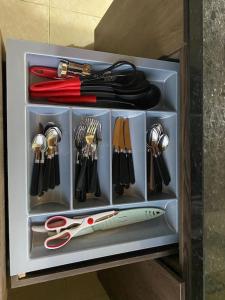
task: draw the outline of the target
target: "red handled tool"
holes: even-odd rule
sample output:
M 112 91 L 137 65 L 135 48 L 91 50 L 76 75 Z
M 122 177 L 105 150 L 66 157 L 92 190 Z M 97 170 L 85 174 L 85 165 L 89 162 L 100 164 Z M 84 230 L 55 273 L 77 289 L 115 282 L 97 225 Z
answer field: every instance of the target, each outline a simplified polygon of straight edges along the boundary
M 50 78 L 53 80 L 35 83 L 34 83 L 29 86 L 30 97 L 33 99 L 46 99 L 50 102 L 65 104 L 92 104 L 96 105 L 100 104 L 113 105 L 114 107 L 128 105 L 137 108 L 144 109 L 148 109 L 158 104 L 160 97 L 160 90 L 156 86 L 149 83 L 145 78 L 145 74 L 141 71 L 136 71 L 136 69 L 132 69 L 132 71 L 121 71 L 116 73 L 112 73 L 113 67 L 115 68 L 124 64 L 124 62 L 119 62 L 102 71 L 100 71 L 84 77 L 76 75 L 68 77 L 65 79 L 59 79 L 57 76 L 57 70 L 53 68 L 35 66 L 30 68 L 30 72 L 40 77 Z

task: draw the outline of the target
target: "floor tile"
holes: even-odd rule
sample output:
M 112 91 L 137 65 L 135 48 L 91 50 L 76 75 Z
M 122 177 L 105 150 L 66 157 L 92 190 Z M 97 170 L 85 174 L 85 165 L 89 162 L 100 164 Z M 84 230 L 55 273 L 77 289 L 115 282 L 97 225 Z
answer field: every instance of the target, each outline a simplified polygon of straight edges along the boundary
M 12 38 L 30 40 L 44 42 L 48 42 L 49 38 L 49 8 L 45 6 L 38 5 L 18 0 L 0 0 L 1 7 L 0 12 L 0 26 L 4 42 L 6 38 Z
M 21 299 L 26 300 L 30 299 L 35 300 L 59 300 L 63 299 L 78 300 L 109 300 L 108 296 L 100 283 L 97 277 L 96 273 L 90 273 L 63 279 L 51 281 L 43 283 L 20 288 L 18 289 L 11 289 L 9 292 L 9 300 L 17 300 Z
M 25 2 L 37 4 L 42 5 L 49 6 L 49 1 L 51 0 L 21 0 L 19 1 Z
M 54 7 L 68 10 L 81 13 L 99 17 L 102 17 L 105 13 L 113 1 L 114 0 L 68 0 L 64 1 L 60 0 L 50 0 L 50 3 L 51 7 Z
M 82 14 L 78 13 L 71 12 L 56 8 L 50 8 L 50 43 L 61 45 L 70 46 L 84 47 L 89 49 L 93 49 L 94 37 L 94 30 L 100 20 L 100 18 L 95 17 Z

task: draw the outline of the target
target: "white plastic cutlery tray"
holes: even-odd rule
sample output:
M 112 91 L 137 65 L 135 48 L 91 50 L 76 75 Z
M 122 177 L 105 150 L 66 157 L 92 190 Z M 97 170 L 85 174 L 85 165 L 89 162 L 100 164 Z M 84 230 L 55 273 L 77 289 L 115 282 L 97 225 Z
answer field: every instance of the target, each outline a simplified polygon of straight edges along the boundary
M 7 59 L 7 140 L 8 162 L 8 191 L 10 258 L 10 276 L 82 261 L 171 244 L 178 242 L 179 182 L 178 168 L 179 164 L 179 64 L 172 62 L 131 57 L 114 54 L 21 41 L 8 40 L 6 49 Z M 50 104 L 44 101 L 33 101 L 29 98 L 28 85 L 35 79 L 29 76 L 28 67 L 36 65 L 56 67 L 62 57 L 73 61 L 89 63 L 95 68 L 105 67 L 119 60 L 126 60 L 135 64 L 139 70 L 144 71 L 151 83 L 155 84 L 161 89 L 161 99 L 159 105 L 147 111 L 139 110 L 60 105 Z M 148 206 L 165 208 L 165 215 L 149 221 L 75 238 L 63 248 L 56 250 L 48 250 L 44 248 L 43 237 L 32 233 L 31 228 L 32 224 L 43 223 L 49 216 L 60 215 L 70 216 L 83 215 L 106 210 L 142 207 Z M 99 146 L 98 172 L 102 194 L 100 198 L 89 198 L 84 202 L 78 202 L 74 197 L 74 190 L 76 151 L 74 143 L 74 130 L 83 116 L 94 116 L 102 123 L 102 141 Z M 38 131 L 39 123 L 45 124 L 51 121 L 59 125 L 62 131 L 62 139 L 59 145 L 60 174 L 61 182 L 54 190 L 49 190 L 41 199 L 30 195 L 30 184 L 34 155 L 31 147 L 32 139 Z M 136 182 L 121 196 L 115 195 L 112 183 L 112 137 L 115 120 L 119 115 L 129 119 L 134 166 Z M 147 184 L 146 147 L 146 130 L 159 121 L 163 126 L 170 139 L 169 145 L 164 154 L 171 178 L 169 186 L 163 186 L 163 192 L 157 195 L 149 195 Z

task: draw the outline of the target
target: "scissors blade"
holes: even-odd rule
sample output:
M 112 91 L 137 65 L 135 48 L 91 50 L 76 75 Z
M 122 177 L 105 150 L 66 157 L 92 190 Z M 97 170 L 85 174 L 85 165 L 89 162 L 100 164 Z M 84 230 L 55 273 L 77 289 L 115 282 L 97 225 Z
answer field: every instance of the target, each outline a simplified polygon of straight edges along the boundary
M 111 211 L 103 214 L 106 214 L 101 216 L 100 216 L 95 219 L 95 222 L 98 222 L 103 221 L 112 217 L 116 215 L 117 214 L 119 213 L 116 211 Z

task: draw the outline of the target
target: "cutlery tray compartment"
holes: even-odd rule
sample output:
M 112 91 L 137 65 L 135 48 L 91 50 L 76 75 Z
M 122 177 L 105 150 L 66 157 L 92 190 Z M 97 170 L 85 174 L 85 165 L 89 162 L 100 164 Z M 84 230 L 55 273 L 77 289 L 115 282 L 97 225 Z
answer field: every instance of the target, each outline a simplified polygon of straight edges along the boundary
M 110 123 L 110 111 L 106 109 L 102 109 L 74 108 L 72 111 L 72 126 L 71 130 L 72 138 L 73 170 L 72 172 L 73 176 L 73 205 L 74 209 L 79 209 L 91 207 L 105 206 L 110 205 L 111 201 L 111 184 L 110 180 L 111 162 L 111 156 Z M 92 117 L 96 119 L 100 122 L 101 126 L 101 131 L 102 139 L 98 145 L 97 155 L 98 157 L 97 163 L 98 171 L 99 181 L 101 192 L 101 197 L 95 197 L 93 193 L 91 194 L 87 194 L 87 199 L 83 202 L 79 202 L 75 197 L 75 190 L 74 192 L 76 175 L 75 168 L 77 153 L 74 140 L 75 132 L 79 124 L 84 117 Z
M 120 246 L 122 247 L 124 252 L 128 252 L 139 243 L 145 248 L 147 244 L 149 248 L 152 247 L 156 244 L 162 245 L 173 236 L 173 241 L 176 241 L 177 223 L 177 200 L 170 200 L 166 201 L 158 201 L 152 205 L 165 209 L 166 213 L 162 216 L 145 222 L 138 223 L 123 227 L 106 231 L 99 231 L 87 236 L 82 236 L 75 238 L 68 243 L 67 246 L 53 251 L 45 249 L 43 245 L 45 240 L 49 236 L 45 233 L 32 232 L 31 229 L 32 225 L 36 225 L 43 224 L 50 215 L 35 216 L 31 217 L 28 221 L 30 232 L 30 249 L 30 257 L 37 260 L 41 258 L 45 259 L 45 266 L 49 264 L 51 260 L 55 260 L 55 256 L 59 255 L 62 260 L 64 255 L 74 254 L 74 263 L 82 260 L 86 257 L 94 258 L 102 256 L 112 250 L 106 249 L 109 247 L 113 247 L 115 254 L 121 252 Z M 76 211 L 76 210 L 62 214 L 68 217 L 75 216 L 79 216 Z M 146 203 L 141 207 L 148 207 L 148 203 Z M 120 209 L 124 208 L 123 205 Z
M 148 187 L 148 182 L 147 185 L 147 196 L 148 200 L 156 200 L 173 198 L 178 196 L 178 183 L 177 164 L 179 157 L 178 150 L 177 152 L 178 147 L 177 136 L 178 135 L 177 128 L 177 112 L 153 111 L 148 111 L 146 114 L 146 129 L 150 131 L 154 124 L 160 123 L 164 129 L 164 133 L 169 136 L 169 143 L 167 148 L 163 152 L 163 156 L 169 172 L 171 180 L 168 186 L 163 184 L 161 193 L 155 193 L 151 194 Z
M 44 55 L 39 53 L 39 49 L 38 49 L 31 53 L 28 51 L 24 53 L 25 63 L 25 67 L 23 64 L 23 69 L 25 69 L 25 75 L 26 79 L 24 88 L 26 92 L 25 96 L 26 103 L 39 104 L 52 104 L 44 99 L 31 99 L 29 92 L 29 84 L 50 79 L 40 78 L 29 74 L 29 67 L 35 66 L 52 67 L 57 68 L 58 65 L 61 59 L 66 59 L 80 63 L 86 63 L 91 64 L 94 70 L 98 71 L 108 67 L 117 61 L 127 60 L 135 64 L 137 69 L 144 72 L 147 80 L 148 80 L 159 88 L 161 93 L 160 103 L 152 108 L 154 110 L 176 111 L 178 107 L 178 94 L 177 92 L 179 88 L 178 83 L 178 79 L 177 68 L 171 68 L 171 63 L 166 61 L 162 62 L 155 60 L 111 54 L 109 53 L 95 52 L 93 57 L 93 51 L 78 49 L 69 49 L 65 55 L 63 56 L 56 52 L 52 53 L 49 55 Z M 119 69 L 124 70 L 128 67 L 124 66 Z M 108 104 L 108 107 L 114 108 L 113 104 L 111 105 Z M 132 105 L 129 109 L 133 109 Z
M 69 171 L 71 163 L 70 150 L 70 114 L 69 109 L 65 108 L 35 106 L 37 107 L 27 107 L 27 142 L 28 160 L 27 183 L 28 189 L 27 193 L 30 200 L 28 204 L 30 213 L 37 213 L 70 209 L 71 189 L 71 175 Z M 43 133 L 43 128 L 50 122 L 54 122 L 59 127 L 62 132 L 62 139 L 58 145 L 60 178 L 60 184 L 53 189 L 50 189 L 41 196 L 31 196 L 30 193 L 32 170 L 34 162 L 34 154 L 32 150 L 32 141 L 36 134 Z
M 178 186 L 179 148 L 178 138 L 179 126 L 178 122 L 179 112 L 179 88 L 178 73 L 179 65 L 175 63 L 131 57 L 125 57 L 120 55 L 17 41 L 9 41 L 7 47 L 7 66 L 8 160 L 9 228 L 10 252 L 10 275 L 14 275 L 87 260 L 171 244 L 178 242 L 178 223 L 179 191 Z M 28 91 L 28 84 L 37 80 L 29 75 L 28 67 L 36 65 L 56 67 L 61 58 L 89 63 L 93 65 L 95 69 L 105 67 L 116 61 L 125 60 L 133 62 L 139 69 L 144 71 L 148 79 L 159 87 L 161 91 L 161 100 L 159 105 L 148 111 L 129 109 L 121 109 L 97 107 L 88 107 L 50 104 L 42 100 L 31 101 Z M 45 235 L 32 232 L 31 226 L 42 223 L 53 215 L 80 216 L 106 211 L 145 207 L 165 208 L 165 215 L 152 220 L 111 230 L 98 232 L 74 239 L 64 247 L 57 250 L 45 250 L 43 243 Z M 75 196 L 76 165 L 77 159 L 77 148 L 75 144 L 75 131 L 81 120 L 86 117 L 93 117 L 101 123 L 102 129 L 102 139 L 98 145 L 98 158 L 97 167 L 101 192 L 101 196 L 97 197 L 92 193 L 88 193 L 85 201 L 81 202 Z M 54 122 L 62 132 L 62 140 L 58 143 L 59 157 L 60 183 L 54 189 L 50 189 L 41 196 L 30 196 L 30 189 L 34 158 L 34 153 L 32 149 L 32 140 L 37 133 L 41 133 L 40 123 L 45 127 L 48 122 Z M 147 173 L 147 165 L 146 132 L 156 122 L 160 122 L 163 126 L 170 139 L 169 147 L 164 151 L 164 156 L 171 178 L 168 186 L 163 185 L 162 193 L 156 194 L 150 194 L 148 190 Z M 115 185 L 112 180 L 114 146 L 113 141 L 114 126 L 118 116 L 129 120 L 130 134 L 135 180 L 121 195 L 115 192 Z M 15 150 L 14 144 L 18 145 Z
M 130 184 L 129 188 L 124 188 L 124 193 L 121 195 L 115 192 L 115 184 L 113 184 L 112 199 L 113 204 L 119 204 L 145 201 L 146 197 L 146 184 L 144 179 L 146 175 L 146 171 L 145 167 L 146 165 L 145 156 L 146 141 L 145 143 L 146 120 L 146 115 L 144 111 L 118 110 L 113 109 L 112 112 L 112 122 L 111 131 L 113 137 L 113 131 L 115 127 L 115 121 L 120 117 L 124 118 L 129 120 L 130 134 L 132 148 L 133 164 L 134 166 L 135 182 L 134 184 Z

